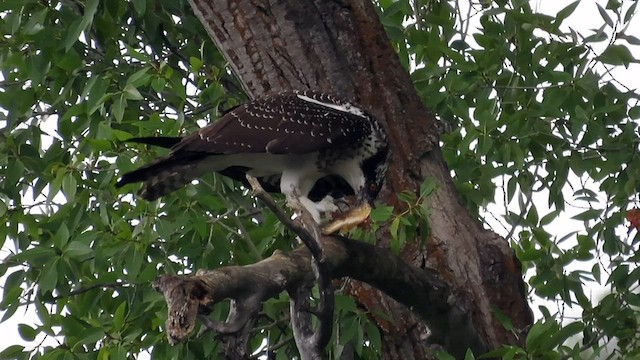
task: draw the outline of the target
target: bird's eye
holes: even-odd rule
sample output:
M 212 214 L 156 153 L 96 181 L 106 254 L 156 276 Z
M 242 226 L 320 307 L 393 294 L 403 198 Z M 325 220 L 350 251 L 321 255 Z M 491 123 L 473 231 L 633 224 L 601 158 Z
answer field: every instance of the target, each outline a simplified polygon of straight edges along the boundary
M 369 185 L 369 188 L 370 192 L 374 192 L 377 191 L 378 187 L 377 184 L 373 183 Z

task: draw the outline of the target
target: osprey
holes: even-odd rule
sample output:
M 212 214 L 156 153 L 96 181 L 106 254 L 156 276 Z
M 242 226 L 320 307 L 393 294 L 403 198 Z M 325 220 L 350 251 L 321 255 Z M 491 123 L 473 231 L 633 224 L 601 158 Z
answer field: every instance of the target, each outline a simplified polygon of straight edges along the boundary
M 177 189 L 208 172 L 214 171 L 245 183 L 247 174 L 257 178 L 267 191 L 283 193 L 289 200 L 296 197 L 311 214 L 316 222 L 320 222 L 321 214 L 337 210 L 333 197 L 355 194 L 360 202 L 372 202 L 378 194 L 386 171 L 388 150 L 386 134 L 381 125 L 366 111 L 350 102 L 316 91 L 288 91 L 263 97 L 230 110 L 217 121 L 184 138 L 155 137 L 130 139 L 131 141 L 171 148 L 170 154 L 132 172 L 124 174 L 116 186 L 121 187 L 129 183 L 144 182 L 139 195 L 146 200 L 154 200 Z

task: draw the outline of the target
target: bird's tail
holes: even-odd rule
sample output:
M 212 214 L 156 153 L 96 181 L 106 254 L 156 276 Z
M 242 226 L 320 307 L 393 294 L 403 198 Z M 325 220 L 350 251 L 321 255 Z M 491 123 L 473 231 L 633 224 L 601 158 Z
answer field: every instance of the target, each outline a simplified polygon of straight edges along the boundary
M 116 187 L 118 188 L 131 183 L 144 182 L 143 186 L 138 195 L 147 200 L 151 201 L 172 192 L 189 183 L 203 174 L 203 170 L 198 166 L 204 157 L 198 153 L 193 156 L 183 156 L 179 157 L 171 156 L 159 159 L 152 163 L 143 167 L 123 175 L 121 179 L 116 183 Z
M 119 188 L 127 184 L 140 182 L 144 183 L 142 188 L 139 192 L 139 196 L 147 200 L 151 201 L 172 192 L 189 183 L 196 178 L 202 175 L 203 171 L 198 165 L 205 158 L 204 154 L 198 153 L 184 153 L 180 154 L 172 154 L 166 157 L 158 159 L 152 163 L 131 172 L 124 174 L 120 180 L 116 183 L 116 187 Z M 147 138 L 132 138 L 127 141 L 153 145 L 162 147 L 169 148 L 180 142 L 181 138 L 161 137 L 149 137 Z

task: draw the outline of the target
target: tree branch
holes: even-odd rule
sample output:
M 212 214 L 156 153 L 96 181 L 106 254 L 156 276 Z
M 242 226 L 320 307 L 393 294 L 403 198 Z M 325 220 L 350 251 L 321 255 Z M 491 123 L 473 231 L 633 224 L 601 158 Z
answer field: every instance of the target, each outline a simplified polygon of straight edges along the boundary
M 322 241 L 328 270 L 331 278 L 349 277 L 369 284 L 385 293 L 411 310 L 422 319 L 433 333 L 431 340 L 438 340 L 448 351 L 459 352 L 469 348 L 477 354 L 487 350 L 471 320 L 471 314 L 465 306 L 459 303 L 447 284 L 433 271 L 421 269 L 410 265 L 387 250 L 339 236 L 323 236 Z M 312 287 L 315 280 L 311 264 L 311 255 L 307 247 L 300 247 L 287 254 L 277 251 L 271 256 L 257 263 L 244 266 L 231 266 L 213 270 L 199 270 L 196 275 L 164 275 L 155 280 L 154 286 L 163 293 L 169 306 L 169 318 L 167 322 L 167 332 L 171 343 L 185 340 L 193 330 L 198 307 L 209 307 L 225 299 L 251 298 L 259 302 L 275 296 L 284 290 L 293 293 L 301 287 Z M 248 311 L 252 317 L 257 315 L 257 309 L 249 307 Z M 236 328 L 230 324 L 219 328 L 223 331 Z M 237 317 L 244 319 L 250 316 Z

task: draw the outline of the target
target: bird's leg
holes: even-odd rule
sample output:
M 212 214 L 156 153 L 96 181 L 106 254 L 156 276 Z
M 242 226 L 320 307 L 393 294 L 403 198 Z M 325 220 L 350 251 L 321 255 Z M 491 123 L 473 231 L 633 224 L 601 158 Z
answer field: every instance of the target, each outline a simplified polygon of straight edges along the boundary
M 320 212 L 323 211 L 314 202 L 305 196 L 297 196 L 297 194 L 291 194 L 292 198 L 290 198 L 290 195 L 287 195 L 287 201 L 291 207 L 300 212 L 301 209 L 299 209 L 294 205 L 299 204 L 303 207 L 309 212 L 313 219 L 317 224 L 321 224 L 321 216 Z
M 297 200 L 312 216 L 316 223 L 321 224 L 322 222 L 322 214 L 332 214 L 340 210 L 333 201 L 335 201 L 332 196 L 326 195 L 321 201 L 315 202 L 304 196 L 297 197 Z
M 300 169 L 296 169 L 296 171 L 284 171 L 281 177 L 280 183 L 281 191 L 287 198 L 288 205 L 300 214 L 300 207 L 306 209 L 317 224 L 321 224 L 322 220 L 322 215 L 325 213 L 334 212 L 338 209 L 334 203 L 334 199 L 330 196 L 326 196 L 317 203 L 308 198 L 308 196 L 317 180 L 317 174 L 313 176 L 313 171 L 308 169 L 304 171 Z M 310 176 L 301 176 L 305 173 L 310 173 Z
M 336 210 L 333 212 L 334 214 L 339 211 L 341 215 L 342 214 L 349 211 L 353 206 L 353 201 L 350 201 L 350 196 L 344 196 L 333 200 L 334 205 L 336 206 Z
M 319 212 L 328 213 L 332 213 L 338 211 L 339 209 L 335 202 L 336 201 L 332 196 L 328 195 L 323 198 L 323 199 L 316 203 L 316 208 L 317 208 Z

